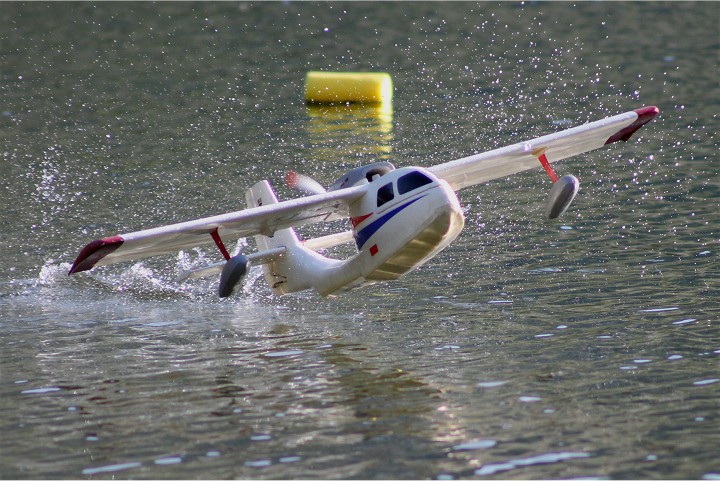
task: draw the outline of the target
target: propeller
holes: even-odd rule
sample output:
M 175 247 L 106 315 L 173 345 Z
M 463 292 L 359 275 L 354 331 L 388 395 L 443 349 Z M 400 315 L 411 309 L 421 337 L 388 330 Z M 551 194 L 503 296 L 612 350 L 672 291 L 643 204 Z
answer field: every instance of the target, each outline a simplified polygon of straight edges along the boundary
M 325 193 L 327 190 L 318 182 L 309 176 L 293 171 L 289 171 L 285 177 L 285 182 L 288 187 L 294 188 L 310 195 Z
M 375 163 L 363 166 L 353 169 L 336 180 L 328 189 L 324 188 L 321 184 L 312 178 L 294 171 L 289 171 L 285 177 L 285 182 L 288 187 L 294 188 L 311 195 L 335 191 L 373 181 L 377 178 L 395 169 L 395 168 L 390 162 L 377 162 Z

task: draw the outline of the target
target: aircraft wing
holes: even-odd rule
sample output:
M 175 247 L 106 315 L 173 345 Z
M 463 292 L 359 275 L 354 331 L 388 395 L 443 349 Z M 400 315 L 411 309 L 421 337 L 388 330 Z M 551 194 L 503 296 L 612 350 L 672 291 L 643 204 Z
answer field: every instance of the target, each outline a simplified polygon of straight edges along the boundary
M 214 242 L 213 234 L 228 238 L 239 238 L 258 234 L 271 235 L 279 229 L 344 218 L 348 216 L 348 205 L 363 195 L 365 188 L 360 186 L 261 206 L 205 218 L 108 237 L 92 241 L 82 249 L 68 274 L 89 270 L 94 267 L 170 253 Z
M 591 151 L 620 140 L 627 141 L 633 133 L 655 117 L 660 112 L 657 107 L 649 106 L 534 139 L 434 166 L 428 169 L 440 178 L 446 180 L 453 189 L 457 190 L 541 166 L 538 158 L 544 153 L 549 162 L 554 162 L 583 153 Z

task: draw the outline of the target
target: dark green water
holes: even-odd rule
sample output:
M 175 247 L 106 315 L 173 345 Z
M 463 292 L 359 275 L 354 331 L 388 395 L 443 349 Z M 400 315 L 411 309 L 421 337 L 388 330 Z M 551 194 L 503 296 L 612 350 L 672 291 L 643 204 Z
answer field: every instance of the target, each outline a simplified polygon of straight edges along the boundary
M 720 13 L 717 3 L 236 3 L 4 3 L 0 7 L 0 248 L 0 476 L 4 478 L 439 478 L 714 478 L 720 477 L 720 310 L 718 137 Z M 177 269 L 215 254 L 208 250 L 107 268 L 68 278 L 65 273 L 81 247 L 91 239 L 243 208 L 245 188 L 268 177 L 282 198 L 294 197 L 280 182 L 288 169 L 310 173 L 327 185 L 349 168 L 380 159 L 403 165 L 431 165 L 643 106 L 658 105 L 663 113 L 631 141 L 564 162 L 557 171 L 579 176 L 582 190 L 570 211 L 557 222 L 542 220 L 543 204 L 549 184 L 540 169 L 460 192 L 468 220 L 462 237 L 435 260 L 400 281 L 355 291 L 329 301 L 309 293 L 273 299 L 256 269 L 242 296 L 224 302 L 215 298 L 215 278 L 176 285 Z M 393 111 L 307 108 L 302 99 L 304 75 L 309 70 L 373 70 L 390 72 L 395 84 Z

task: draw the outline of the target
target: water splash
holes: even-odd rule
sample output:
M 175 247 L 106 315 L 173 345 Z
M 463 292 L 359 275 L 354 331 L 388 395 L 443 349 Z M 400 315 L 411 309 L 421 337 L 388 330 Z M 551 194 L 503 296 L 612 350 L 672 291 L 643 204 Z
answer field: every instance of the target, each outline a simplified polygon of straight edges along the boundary
M 34 281 L 34 286 L 51 286 L 65 280 L 71 267 L 71 263 L 63 262 L 58 263 L 53 259 L 48 259 L 45 264 L 41 267 L 37 277 Z
M 149 259 L 131 264 L 127 263 L 100 267 L 88 272 L 72 276 L 67 276 L 72 264 L 68 262 L 59 262 L 55 259 L 48 259 L 41 268 L 36 278 L 28 280 L 27 284 L 34 288 L 50 288 L 67 287 L 93 292 L 101 291 L 128 294 L 139 299 L 170 300 L 184 299 L 201 302 L 217 302 L 217 275 L 184 282 L 177 282 L 177 275 L 184 270 L 211 264 L 218 261 L 217 253 L 208 249 L 195 248 L 184 251 L 179 251 L 175 258 Z M 252 266 L 248 273 L 241 292 L 225 302 L 236 303 L 255 302 L 270 294 L 255 284 L 264 273 L 260 266 Z M 236 255 L 248 247 L 247 239 L 241 238 L 236 243 L 231 255 Z

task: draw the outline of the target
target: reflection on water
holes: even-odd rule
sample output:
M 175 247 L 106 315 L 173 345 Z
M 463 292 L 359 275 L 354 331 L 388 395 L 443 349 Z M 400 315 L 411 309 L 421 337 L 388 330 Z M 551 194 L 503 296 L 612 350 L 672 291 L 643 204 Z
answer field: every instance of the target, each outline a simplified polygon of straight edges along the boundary
M 344 3 L 324 6 L 288 2 L 251 4 L 8 4 L 1 9 L 0 58 L 0 246 L 0 478 L 489 478 L 718 478 L 718 393 L 718 235 L 720 186 L 717 182 L 716 45 L 719 10 L 714 4 L 623 3 L 528 4 Z M 467 220 L 462 236 L 440 256 L 400 281 L 325 300 L 309 293 L 274 299 L 255 267 L 240 297 L 222 301 L 216 298 L 217 278 L 176 284 L 176 272 L 217 255 L 201 249 L 67 277 L 69 263 L 88 239 L 243 208 L 243 191 L 257 180 L 268 177 L 286 198 L 278 179 L 291 169 L 315 176 L 326 185 L 348 168 L 372 161 L 428 165 L 647 104 L 659 105 L 663 114 L 631 142 L 564 162 L 557 171 L 581 177 L 579 197 L 559 224 L 542 219 L 548 180 L 532 171 L 459 193 Z M 371 106 L 306 106 L 301 97 L 304 74 L 310 69 L 388 71 L 395 81 L 394 111 Z M 636 26 L 653 25 L 654 36 Z
M 24 336 L 25 342 L 41 342 L 44 350 L 36 356 L 20 358 L 8 380 L 18 386 L 7 391 L 14 402 L 40 409 L 36 422 L 9 426 L 20 438 L 11 445 L 3 440 L 5 455 L 17 458 L 35 437 L 22 434 L 47 427 L 56 444 L 44 453 L 47 473 L 56 472 L 67 457 L 81 461 L 88 452 L 92 461 L 81 469 L 84 476 L 130 470 L 151 475 L 158 466 L 176 469 L 164 472 L 169 476 L 202 476 L 203 459 L 218 458 L 215 467 L 241 477 L 257 477 L 253 470 L 261 467 L 280 474 L 288 464 L 308 461 L 302 468 L 294 468 L 305 477 L 336 477 L 340 472 L 350 477 L 368 477 L 378 470 L 362 450 L 350 456 L 329 454 L 335 450 L 377 444 L 377 449 L 394 439 L 433 439 L 437 421 L 432 419 L 441 401 L 436 389 L 380 359 L 367 358 L 368 346 L 346 343 L 336 335 L 314 334 L 305 328 L 273 323 L 278 311 L 248 306 L 240 317 L 217 304 L 187 305 L 196 321 L 163 326 L 152 319 L 170 317 L 174 309 L 142 300 L 146 314 L 139 318 L 127 316 L 141 306 L 135 301 L 126 306 L 115 306 L 109 320 L 86 320 L 73 328 L 36 315 L 36 326 L 43 329 L 36 339 Z M 36 386 L 37 378 L 53 382 L 53 386 Z M 87 311 L 73 314 L 81 319 L 87 319 Z M 152 444 L 132 440 L 149 439 Z M 83 370 L 82 378 L 72 373 Z M 121 451 L 123 463 L 115 456 Z
M 377 160 L 387 161 L 391 158 L 393 135 L 393 116 L 392 101 L 375 104 L 363 104 L 351 103 L 340 105 L 324 105 L 308 104 L 307 109 L 307 130 L 310 140 L 310 150 L 308 154 L 312 160 L 339 164 L 351 162 L 370 163 Z

